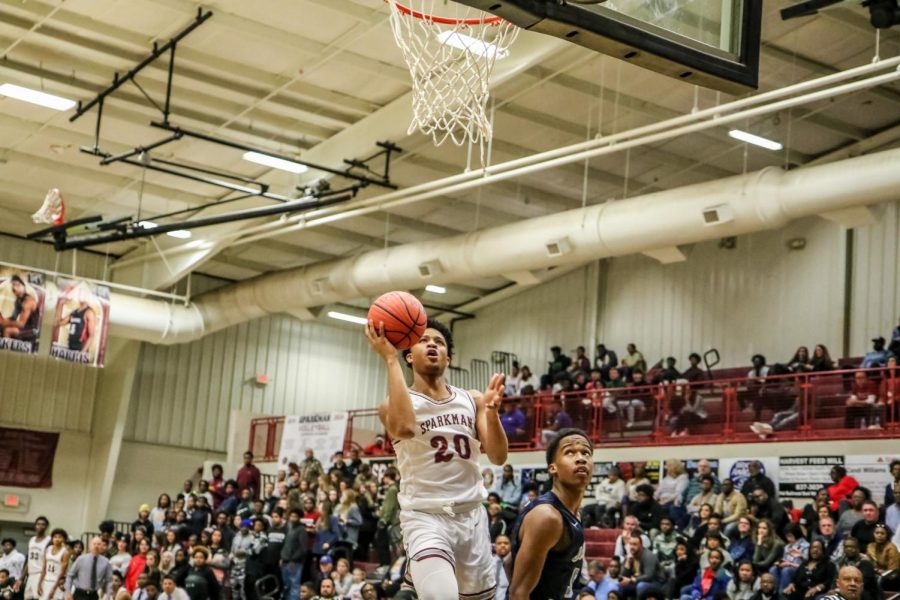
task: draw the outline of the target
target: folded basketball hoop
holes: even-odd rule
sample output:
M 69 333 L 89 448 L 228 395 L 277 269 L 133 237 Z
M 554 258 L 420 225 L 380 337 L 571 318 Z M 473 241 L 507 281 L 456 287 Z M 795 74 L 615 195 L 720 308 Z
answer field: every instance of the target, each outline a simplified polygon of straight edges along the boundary
M 492 137 L 492 124 L 486 109 L 489 92 L 489 79 L 496 61 L 507 55 L 509 46 L 517 36 L 518 28 L 502 18 L 451 2 L 456 13 L 452 16 L 438 16 L 433 10 L 437 0 L 385 0 L 391 6 L 391 23 L 395 39 L 401 50 L 412 76 L 413 120 L 409 128 L 410 135 L 417 129 L 432 137 L 437 146 L 449 139 L 459 146 L 468 141 L 482 146 Z M 440 7 L 447 12 L 447 3 L 441 0 Z
M 39 210 L 31 216 L 34 223 L 41 223 L 59 225 L 64 222 L 64 211 L 65 213 L 64 201 L 59 189 L 55 188 L 49 189 Z

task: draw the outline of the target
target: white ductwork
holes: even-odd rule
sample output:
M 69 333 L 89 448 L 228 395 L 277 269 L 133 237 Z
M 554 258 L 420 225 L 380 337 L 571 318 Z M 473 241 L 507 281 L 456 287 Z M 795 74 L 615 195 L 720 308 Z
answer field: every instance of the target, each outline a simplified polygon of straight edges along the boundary
M 445 283 L 586 262 L 778 228 L 798 218 L 900 199 L 900 149 L 792 171 L 770 168 L 753 173 L 559 213 L 458 236 L 378 250 L 358 256 L 265 275 L 200 295 L 191 306 L 114 296 L 111 314 L 112 334 L 155 343 L 180 343 L 261 316 L 373 296 L 389 290 L 419 288 L 428 283 Z M 422 278 L 421 265 L 429 265 L 430 278 Z

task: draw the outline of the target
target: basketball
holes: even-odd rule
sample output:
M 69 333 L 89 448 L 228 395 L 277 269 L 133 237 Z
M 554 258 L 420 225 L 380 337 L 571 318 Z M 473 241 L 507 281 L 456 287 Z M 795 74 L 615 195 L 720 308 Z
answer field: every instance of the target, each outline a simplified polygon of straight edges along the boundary
M 380 322 L 384 322 L 384 330 L 385 336 L 397 349 L 404 350 L 417 343 L 425 331 L 427 319 L 426 313 L 422 303 L 414 296 L 404 291 L 392 291 L 384 294 L 374 301 L 368 312 L 368 319 L 374 322 L 376 329 Z

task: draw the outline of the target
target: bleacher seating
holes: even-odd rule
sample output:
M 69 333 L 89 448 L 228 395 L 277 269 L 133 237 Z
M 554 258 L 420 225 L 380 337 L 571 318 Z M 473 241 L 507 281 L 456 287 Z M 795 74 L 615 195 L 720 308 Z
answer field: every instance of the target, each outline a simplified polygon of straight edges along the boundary
M 606 566 L 614 553 L 615 543 L 617 538 L 621 533 L 621 529 L 585 529 L 585 556 L 588 562 L 595 560 L 600 561 Z

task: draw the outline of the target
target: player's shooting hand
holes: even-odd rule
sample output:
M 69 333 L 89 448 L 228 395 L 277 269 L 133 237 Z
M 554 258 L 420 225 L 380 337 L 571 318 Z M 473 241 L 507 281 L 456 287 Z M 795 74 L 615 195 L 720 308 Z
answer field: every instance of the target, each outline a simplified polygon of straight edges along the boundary
M 494 374 L 491 379 L 483 395 L 484 403 L 486 409 L 497 411 L 500 407 L 504 392 L 505 386 L 505 375 L 499 374 Z
M 375 321 L 369 320 L 366 326 L 366 336 L 373 350 L 386 361 L 396 357 L 397 351 L 395 347 L 387 339 L 384 334 L 384 323 L 380 321 L 376 328 Z

